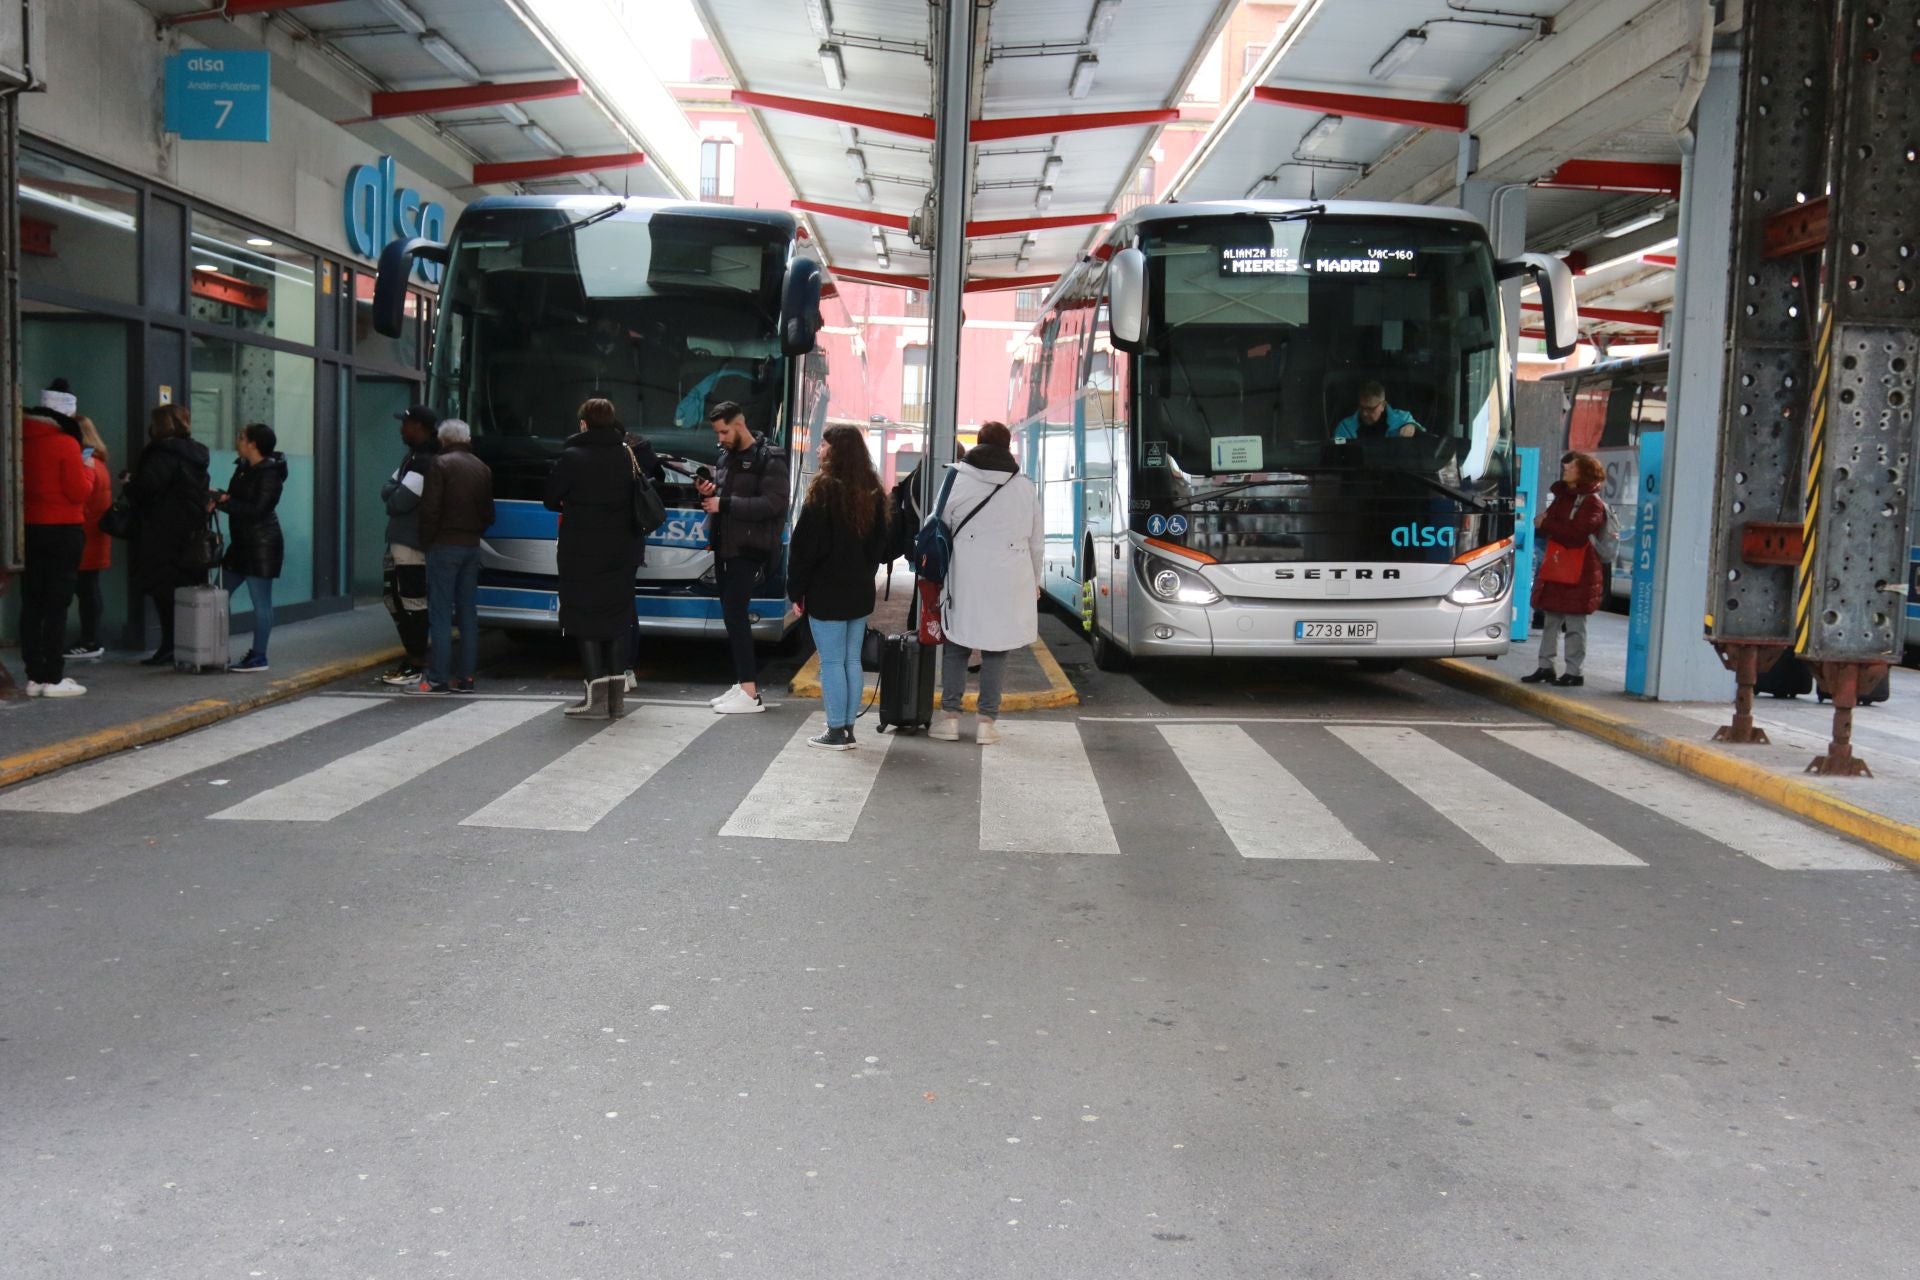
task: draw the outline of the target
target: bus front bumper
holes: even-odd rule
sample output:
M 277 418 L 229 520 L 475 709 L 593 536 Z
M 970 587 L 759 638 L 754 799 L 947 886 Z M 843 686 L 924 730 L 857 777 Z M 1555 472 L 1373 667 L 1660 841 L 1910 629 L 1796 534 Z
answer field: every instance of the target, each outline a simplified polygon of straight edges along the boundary
M 635 599 L 636 628 L 643 637 L 718 638 L 726 634 L 717 596 L 663 595 L 637 595 Z M 478 588 L 478 614 L 482 625 L 512 630 L 556 632 L 560 631 L 558 593 L 535 588 L 483 585 Z M 790 626 L 790 606 L 785 599 L 753 599 L 750 604 L 753 637 L 757 642 L 776 643 L 785 638 Z
M 1510 648 L 1511 596 L 1464 607 L 1441 598 L 1275 601 L 1229 597 L 1211 605 L 1171 604 L 1138 590 L 1133 594 L 1129 650 L 1141 657 L 1210 656 L 1385 659 L 1501 655 Z M 1298 622 L 1374 622 L 1377 631 L 1372 641 L 1312 641 L 1296 639 Z

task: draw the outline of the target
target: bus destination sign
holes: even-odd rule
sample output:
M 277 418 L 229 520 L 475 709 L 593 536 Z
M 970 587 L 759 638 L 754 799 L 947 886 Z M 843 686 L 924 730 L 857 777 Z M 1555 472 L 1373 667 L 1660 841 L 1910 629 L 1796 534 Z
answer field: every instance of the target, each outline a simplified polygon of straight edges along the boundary
M 1229 246 L 1221 248 L 1220 271 L 1221 276 L 1242 276 L 1298 273 L 1301 268 L 1296 249 L 1287 246 L 1256 245 L 1252 246 Z

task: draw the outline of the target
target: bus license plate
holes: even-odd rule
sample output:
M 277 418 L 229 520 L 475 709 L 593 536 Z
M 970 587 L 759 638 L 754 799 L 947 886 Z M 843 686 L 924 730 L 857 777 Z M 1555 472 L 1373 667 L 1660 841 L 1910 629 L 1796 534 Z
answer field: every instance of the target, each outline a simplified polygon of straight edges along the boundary
M 1298 621 L 1296 625 L 1296 641 L 1347 642 L 1374 642 L 1377 638 L 1377 623 L 1372 621 Z

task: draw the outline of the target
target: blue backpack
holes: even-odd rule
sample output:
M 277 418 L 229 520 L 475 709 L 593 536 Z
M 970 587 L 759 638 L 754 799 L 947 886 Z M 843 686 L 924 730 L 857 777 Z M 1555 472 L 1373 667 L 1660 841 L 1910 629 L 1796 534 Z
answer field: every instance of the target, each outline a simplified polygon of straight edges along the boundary
M 955 528 L 949 529 L 943 515 L 956 473 L 950 470 L 945 478 L 934 512 L 914 538 L 912 560 L 917 577 L 937 585 L 944 585 L 951 565 L 954 539 L 1007 484 L 997 485 Z

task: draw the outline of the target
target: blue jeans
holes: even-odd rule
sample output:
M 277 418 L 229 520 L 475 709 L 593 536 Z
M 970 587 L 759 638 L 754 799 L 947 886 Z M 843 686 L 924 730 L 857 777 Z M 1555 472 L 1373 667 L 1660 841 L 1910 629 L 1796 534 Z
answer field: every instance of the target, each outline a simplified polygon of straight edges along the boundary
M 478 547 L 436 546 L 426 551 L 429 628 L 429 659 L 426 677 L 431 684 L 449 684 L 452 628 L 457 620 L 461 635 L 460 655 L 455 676 L 471 680 L 476 669 L 478 640 L 477 589 L 481 554 Z
M 809 617 L 809 624 L 820 659 L 820 674 L 827 724 L 831 727 L 851 727 L 857 717 L 864 683 L 861 662 L 861 648 L 867 619 L 828 621 Z
M 222 567 L 222 587 L 231 597 L 238 585 L 244 584 L 248 588 L 253 616 L 253 637 L 251 652 L 263 658 L 267 656 L 270 636 L 274 620 L 272 593 L 274 579 L 267 577 L 244 575 L 231 567 Z

